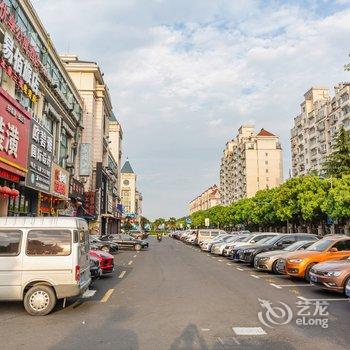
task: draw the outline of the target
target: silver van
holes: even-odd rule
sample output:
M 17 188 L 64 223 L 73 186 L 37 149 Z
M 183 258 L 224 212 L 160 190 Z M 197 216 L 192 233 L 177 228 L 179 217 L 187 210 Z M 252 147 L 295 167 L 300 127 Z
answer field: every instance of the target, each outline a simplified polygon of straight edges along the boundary
M 11 300 L 23 300 L 24 306 L 27 312 L 32 315 L 46 315 L 52 311 L 58 299 L 77 296 L 83 294 L 88 288 L 91 282 L 89 259 L 89 238 L 88 225 L 84 219 L 70 217 L 0 217 L 0 301 Z
M 201 246 L 201 245 L 204 241 L 213 239 L 219 235 L 222 234 L 228 234 L 224 231 L 219 229 L 199 229 L 197 235 L 197 244 Z

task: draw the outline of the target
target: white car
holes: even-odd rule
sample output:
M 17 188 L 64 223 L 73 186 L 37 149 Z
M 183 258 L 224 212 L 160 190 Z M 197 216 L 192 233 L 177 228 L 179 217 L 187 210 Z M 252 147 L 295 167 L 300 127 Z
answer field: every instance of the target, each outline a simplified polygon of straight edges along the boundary
M 224 249 L 227 248 L 232 244 L 240 242 L 246 238 L 248 236 L 246 235 L 234 235 L 230 237 L 229 237 L 225 240 L 223 242 L 219 242 L 212 245 L 211 252 L 212 254 L 219 255 L 223 255 Z

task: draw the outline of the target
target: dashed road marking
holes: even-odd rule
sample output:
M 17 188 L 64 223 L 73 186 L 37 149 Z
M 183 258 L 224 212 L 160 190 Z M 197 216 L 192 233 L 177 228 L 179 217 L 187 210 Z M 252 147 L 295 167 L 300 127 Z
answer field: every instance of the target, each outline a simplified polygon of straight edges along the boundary
M 210 329 L 208 328 L 202 328 L 201 331 L 206 332 L 210 331 Z
M 282 289 L 282 287 L 273 283 L 270 283 L 270 285 L 278 289 Z
M 308 284 L 285 284 L 281 285 L 278 286 L 282 287 L 312 287 L 312 285 Z
M 132 261 L 133 260 L 129 261 L 128 265 L 130 265 L 134 262 Z
M 89 298 L 95 295 L 96 291 L 97 290 L 86 290 L 82 296 L 82 298 Z
M 244 271 L 246 270 L 238 267 L 236 269 L 240 271 Z
M 133 258 L 136 258 L 137 256 L 138 255 L 134 255 Z
M 218 259 L 219 263 L 220 262 L 224 261 L 222 259 Z
M 230 266 L 234 265 L 231 263 L 226 263 L 226 265 Z
M 106 303 L 114 291 L 114 289 L 109 289 L 105 294 L 101 300 L 101 303 Z
M 126 271 L 122 271 L 120 275 L 117 277 L 120 279 L 122 279 L 126 273 Z
M 256 279 L 260 279 L 260 276 L 259 276 L 252 274 L 250 276 Z
M 266 332 L 260 327 L 232 327 L 232 329 L 236 335 L 245 335 L 249 336 L 256 335 L 266 335 Z

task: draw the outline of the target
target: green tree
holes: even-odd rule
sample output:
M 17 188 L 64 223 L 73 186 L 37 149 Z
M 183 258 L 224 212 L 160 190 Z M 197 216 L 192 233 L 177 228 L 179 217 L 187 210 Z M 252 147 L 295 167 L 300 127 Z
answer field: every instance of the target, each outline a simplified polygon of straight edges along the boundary
M 343 175 L 350 174 L 350 134 L 342 126 L 338 132 L 335 138 L 332 152 L 327 158 L 324 164 L 324 169 L 326 176 L 332 177 L 336 177 L 340 178 Z

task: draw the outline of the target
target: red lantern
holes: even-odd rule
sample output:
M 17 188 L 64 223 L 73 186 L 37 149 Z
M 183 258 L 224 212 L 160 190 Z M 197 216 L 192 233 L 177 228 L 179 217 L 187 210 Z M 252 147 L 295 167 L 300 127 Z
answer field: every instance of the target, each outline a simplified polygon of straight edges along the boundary
M 12 194 L 11 195 L 12 197 L 16 197 L 19 196 L 20 192 L 16 189 L 12 189 Z
M 10 196 L 12 195 L 12 191 L 9 187 L 5 186 L 3 188 L 3 193 L 6 198 L 6 196 Z

